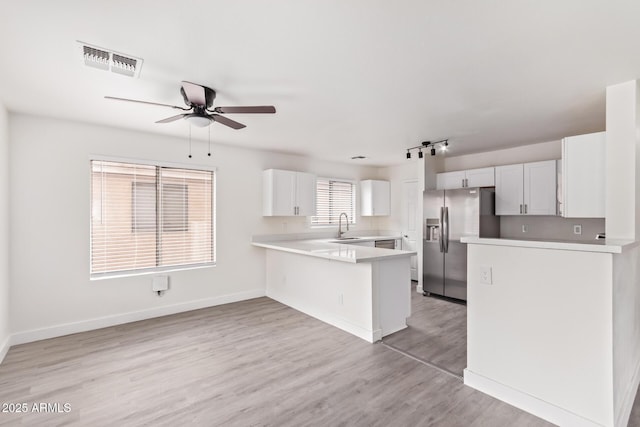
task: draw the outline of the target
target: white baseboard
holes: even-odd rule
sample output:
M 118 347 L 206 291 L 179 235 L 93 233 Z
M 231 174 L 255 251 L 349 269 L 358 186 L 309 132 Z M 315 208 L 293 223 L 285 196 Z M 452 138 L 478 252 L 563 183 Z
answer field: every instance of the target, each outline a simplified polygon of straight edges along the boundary
M 600 424 L 577 415 L 562 408 L 510 387 L 473 372 L 468 369 L 464 369 L 464 384 L 541 418 L 554 424 L 565 427 L 602 427 L 603 424 Z
M 261 297 L 266 296 L 263 288 L 253 290 L 176 304 L 120 314 L 85 320 L 15 333 L 9 339 L 9 345 L 16 345 L 97 329 L 168 315 L 204 308 Z M 2 351 L 0 347 L 0 356 Z
M 636 366 L 636 367 L 631 381 L 622 400 L 620 407 L 616 412 L 615 425 L 617 427 L 626 427 L 628 423 L 638 388 L 640 385 L 640 362 Z
M 382 339 L 382 329 L 369 330 L 325 311 L 316 308 L 292 299 L 281 295 L 277 295 L 272 292 L 267 292 L 266 296 L 272 299 L 319 320 L 323 322 L 343 330 L 371 343 L 377 342 Z
M 3 361 L 11 345 L 11 335 L 8 335 L 0 345 L 0 364 Z

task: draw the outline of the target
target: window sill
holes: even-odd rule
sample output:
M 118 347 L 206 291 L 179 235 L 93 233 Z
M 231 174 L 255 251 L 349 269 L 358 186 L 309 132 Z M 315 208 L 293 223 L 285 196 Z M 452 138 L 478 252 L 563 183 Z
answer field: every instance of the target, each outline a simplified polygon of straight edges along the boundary
M 127 271 L 110 273 L 98 274 L 90 277 L 90 281 L 99 281 L 108 279 L 127 278 L 129 277 L 157 275 L 182 271 L 203 269 L 215 267 L 218 264 L 214 263 L 201 264 L 189 266 L 178 266 L 140 271 Z
M 333 225 L 309 225 L 309 228 L 316 229 L 323 229 L 321 228 L 328 229 L 338 229 L 339 225 L 337 224 Z M 355 227 L 356 225 L 355 223 L 351 223 L 350 222 L 349 227 Z M 343 227 L 345 226 L 343 223 Z

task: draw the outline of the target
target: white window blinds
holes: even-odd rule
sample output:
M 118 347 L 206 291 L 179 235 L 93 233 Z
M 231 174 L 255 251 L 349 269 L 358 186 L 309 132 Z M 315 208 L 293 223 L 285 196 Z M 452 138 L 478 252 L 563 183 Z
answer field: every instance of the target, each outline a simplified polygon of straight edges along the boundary
M 339 217 L 342 212 L 346 213 L 350 224 L 355 224 L 355 184 L 349 181 L 323 178 L 318 178 L 316 184 L 317 188 L 316 195 L 316 216 L 311 218 L 311 225 L 337 225 L 339 221 Z
M 209 265 L 215 263 L 215 202 L 214 198 L 215 176 L 214 171 L 173 168 L 139 164 L 92 160 L 91 165 L 91 276 L 96 277 L 131 272 L 158 271 L 183 266 Z

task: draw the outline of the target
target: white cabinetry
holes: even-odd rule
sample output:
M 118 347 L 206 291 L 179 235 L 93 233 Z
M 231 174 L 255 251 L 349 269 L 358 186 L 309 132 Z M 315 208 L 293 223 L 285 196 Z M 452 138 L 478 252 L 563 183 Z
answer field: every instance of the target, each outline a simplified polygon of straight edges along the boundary
M 271 169 L 263 171 L 263 216 L 313 216 L 316 212 L 316 179 L 315 175 L 307 173 L 283 170 Z
M 494 174 L 494 170 L 493 166 L 488 168 L 483 168 L 459 171 L 440 173 L 436 176 L 437 181 L 436 186 L 437 189 L 451 189 L 477 187 L 490 187 L 495 185 Z
M 606 140 L 605 132 L 568 137 L 562 140 L 562 177 L 560 210 L 563 217 L 572 218 L 605 218 L 605 192 Z
M 556 203 L 556 160 L 501 166 L 495 167 L 496 207 L 496 215 L 556 215 L 557 210 Z
M 364 180 L 360 182 L 361 196 L 361 216 L 382 216 L 390 214 L 390 185 L 389 181 L 375 180 Z
M 436 189 L 441 190 L 462 188 L 464 183 L 465 175 L 464 171 L 455 171 L 442 173 L 437 174 L 436 179 Z

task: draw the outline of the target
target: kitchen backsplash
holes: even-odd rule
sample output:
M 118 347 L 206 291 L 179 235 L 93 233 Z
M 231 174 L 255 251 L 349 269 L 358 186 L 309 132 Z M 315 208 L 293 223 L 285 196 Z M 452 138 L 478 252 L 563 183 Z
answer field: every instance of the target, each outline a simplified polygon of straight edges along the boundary
M 595 239 L 596 234 L 605 232 L 605 220 L 601 218 L 580 218 L 574 219 L 549 216 L 501 216 L 500 229 L 502 238 L 523 239 L 544 239 L 578 241 L 590 241 Z M 579 225 L 581 228 L 581 234 L 574 234 L 574 225 Z M 523 232 L 523 225 L 527 231 Z

